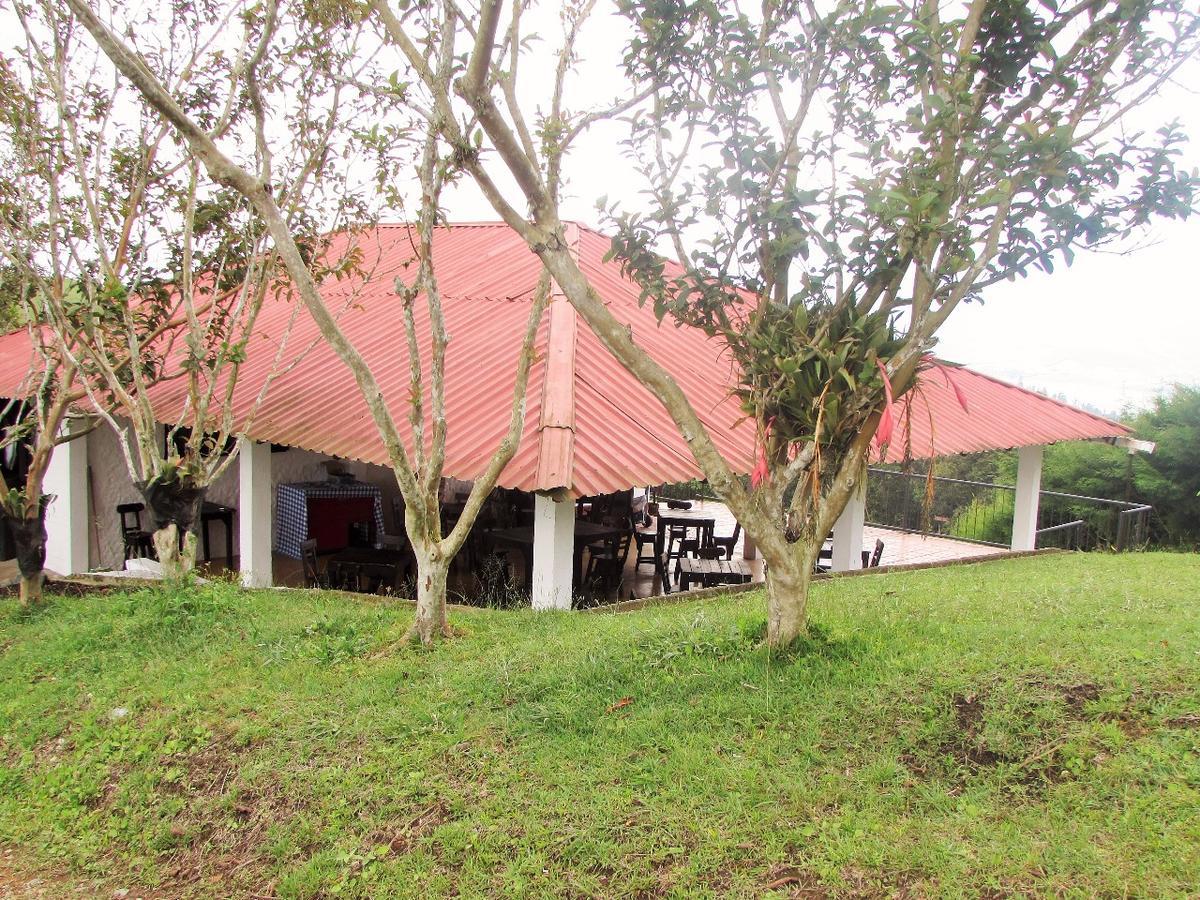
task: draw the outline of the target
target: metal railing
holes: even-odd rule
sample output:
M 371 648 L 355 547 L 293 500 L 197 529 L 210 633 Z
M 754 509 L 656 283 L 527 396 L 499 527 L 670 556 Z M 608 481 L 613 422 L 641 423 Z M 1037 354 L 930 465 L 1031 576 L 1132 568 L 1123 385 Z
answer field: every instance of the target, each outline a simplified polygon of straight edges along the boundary
M 872 467 L 867 482 L 866 520 L 869 524 L 996 546 L 1011 546 L 1015 486 L 935 476 Z M 1106 549 L 1120 552 L 1145 546 L 1149 535 L 1149 516 L 1153 509 L 1149 505 L 1044 490 L 1040 493 L 1036 546 L 1087 550 Z

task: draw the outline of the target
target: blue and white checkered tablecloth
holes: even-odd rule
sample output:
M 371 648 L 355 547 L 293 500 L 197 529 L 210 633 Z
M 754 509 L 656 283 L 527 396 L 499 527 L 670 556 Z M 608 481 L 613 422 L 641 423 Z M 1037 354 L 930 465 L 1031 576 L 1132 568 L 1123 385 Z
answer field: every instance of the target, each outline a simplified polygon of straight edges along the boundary
M 384 532 L 382 493 L 379 487 L 370 483 L 300 482 L 296 483 L 282 483 L 277 486 L 275 525 L 274 552 L 297 559 L 301 558 L 301 543 L 309 537 L 308 500 L 315 498 L 329 499 L 373 497 L 376 534 L 382 536 Z

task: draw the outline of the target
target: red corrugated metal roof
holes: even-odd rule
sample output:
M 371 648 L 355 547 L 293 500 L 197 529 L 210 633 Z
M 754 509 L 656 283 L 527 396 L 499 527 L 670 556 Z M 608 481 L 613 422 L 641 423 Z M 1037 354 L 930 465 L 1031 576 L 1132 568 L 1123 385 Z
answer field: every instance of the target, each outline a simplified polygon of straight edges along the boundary
M 908 444 L 914 459 L 1077 440 L 1109 438 L 1133 433 L 1128 427 L 1065 403 L 960 366 L 943 364 L 946 374 L 934 368 L 922 372 L 915 387 L 893 405 L 893 413 L 897 423 L 896 434 L 886 452 L 886 462 L 902 462 Z M 962 393 L 966 408 L 959 401 L 950 380 Z
M 0 337 L 0 396 L 20 396 L 25 394 L 28 388 L 27 381 L 32 367 L 37 365 L 40 370 L 40 362 L 34 353 L 32 343 L 26 331 L 20 330 Z
M 702 477 L 682 437 L 658 401 L 617 362 L 563 299 L 553 299 L 538 332 L 537 357 L 530 374 L 522 446 L 501 477 L 500 485 L 530 490 L 565 487 L 575 494 L 603 493 L 638 485 Z M 440 228 L 432 249 L 450 342 L 446 359 L 447 444 L 444 474 L 468 480 L 481 472 L 507 427 L 518 350 L 541 268 L 539 260 L 507 225 L 480 223 Z M 312 319 L 302 309 L 287 336 L 297 300 L 271 299 L 261 313 L 234 398 L 239 422 L 248 416 L 286 335 L 280 374 L 245 432 L 256 439 L 387 465 L 383 444 L 349 371 L 321 340 Z M 965 414 L 940 374 L 922 375 L 909 417 L 899 410 L 889 461 L 903 455 L 905 422 L 912 419 L 912 452 L 916 457 L 1126 434 L 1124 426 L 959 367 L 954 374 L 971 412 Z M 630 326 L 634 339 L 677 379 L 733 468 L 748 472 L 753 456 L 753 431 L 729 393 L 733 367 L 721 344 L 693 329 L 658 323 L 614 262 L 603 262 L 609 239 L 584 227 L 570 226 L 568 238 L 585 274 L 616 316 Z M 410 373 L 400 304 L 393 279 L 406 276 L 414 252 L 406 225 L 380 227 L 358 237 L 370 277 L 325 284 L 323 294 L 347 335 L 370 366 L 404 437 L 411 440 L 408 418 Z M 0 338 L 0 393 L 17 391 L 32 359 L 26 334 L 20 332 Z M 177 379 L 154 387 L 153 406 L 164 422 L 178 421 L 185 394 Z M 429 367 L 428 322 L 423 297 L 413 304 L 425 370 Z

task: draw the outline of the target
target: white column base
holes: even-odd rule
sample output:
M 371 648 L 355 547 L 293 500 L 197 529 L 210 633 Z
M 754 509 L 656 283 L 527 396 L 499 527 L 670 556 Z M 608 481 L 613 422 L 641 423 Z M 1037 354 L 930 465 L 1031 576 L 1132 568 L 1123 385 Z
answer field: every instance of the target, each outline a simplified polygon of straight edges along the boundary
M 61 575 L 70 575 L 83 573 L 89 570 L 87 455 L 88 437 L 82 436 L 55 447 L 44 477 L 43 492 L 54 497 L 47 507 L 45 520 L 47 539 L 45 568 Z
M 834 525 L 831 570 L 835 572 L 843 572 L 857 570 L 862 567 L 862 553 L 865 516 L 865 475 L 857 490 L 847 503 L 843 511 Z
M 273 583 L 272 550 L 273 527 L 272 506 L 272 470 L 270 445 L 243 438 L 239 440 L 239 566 L 243 585 L 250 587 L 270 587 Z
M 570 611 L 572 604 L 572 586 L 574 563 L 574 533 L 575 501 L 569 497 L 558 501 L 549 495 L 535 494 L 532 587 L 532 607 L 538 610 L 558 609 Z
M 1017 482 L 1015 492 L 1011 549 L 1015 551 L 1035 550 L 1041 476 L 1044 446 L 1035 445 L 1018 448 L 1018 463 Z

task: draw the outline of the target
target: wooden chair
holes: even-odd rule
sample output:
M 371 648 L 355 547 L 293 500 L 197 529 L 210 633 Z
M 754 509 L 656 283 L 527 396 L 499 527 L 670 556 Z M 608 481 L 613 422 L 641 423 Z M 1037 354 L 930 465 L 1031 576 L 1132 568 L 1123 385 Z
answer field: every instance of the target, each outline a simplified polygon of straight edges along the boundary
M 584 578 L 586 583 L 600 583 L 606 592 L 619 589 L 623 576 L 623 572 L 631 541 L 631 530 L 627 530 L 593 549 L 589 547 L 589 562 Z
M 694 523 L 690 523 L 670 526 L 668 530 L 666 544 L 666 556 L 668 567 L 672 561 L 676 560 L 685 555 L 695 555 L 701 549 L 712 545 L 713 537 L 711 520 L 698 520 Z
M 331 585 L 329 573 L 321 570 L 319 559 L 317 552 L 318 542 L 316 538 L 310 538 L 301 542 L 301 554 L 305 587 L 319 589 L 329 589 Z
M 400 566 L 388 563 L 364 563 L 357 566 L 356 588 L 359 592 L 374 594 L 397 594 L 398 588 Z
M 865 568 L 879 567 L 885 544 L 881 539 L 877 539 L 873 552 L 862 550 L 862 567 Z
M 141 514 L 145 508 L 144 503 L 127 503 L 118 505 L 116 509 L 120 518 L 120 524 L 124 550 L 124 560 L 142 557 L 155 558 L 155 552 L 152 533 L 142 529 L 141 520 Z
M 735 522 L 735 527 L 731 536 L 718 536 L 714 535 L 711 539 L 711 544 L 723 551 L 724 557 L 731 560 L 733 557 L 734 550 L 741 534 L 742 527 L 739 522 Z
M 636 545 L 635 570 L 636 572 L 643 563 L 648 563 L 653 567 L 657 567 L 658 562 L 654 553 L 657 537 L 657 526 L 653 524 L 648 528 L 635 530 L 633 534 Z M 648 553 L 644 552 L 648 545 L 650 549 Z

